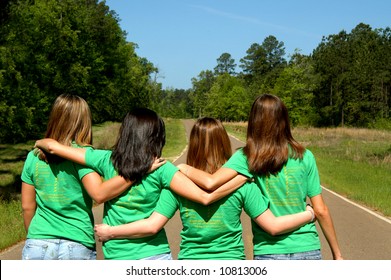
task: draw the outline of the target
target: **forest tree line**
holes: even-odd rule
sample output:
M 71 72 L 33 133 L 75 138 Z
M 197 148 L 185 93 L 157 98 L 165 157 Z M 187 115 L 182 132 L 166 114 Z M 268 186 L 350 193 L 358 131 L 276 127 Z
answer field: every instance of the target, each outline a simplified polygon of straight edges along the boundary
M 238 62 L 228 53 L 223 53 L 217 59 L 215 68 L 203 70 L 194 78 L 190 89 L 163 88 L 156 80 L 159 70 L 147 59 L 137 55 L 137 43 L 126 41 L 126 33 L 120 28 L 118 15 L 108 7 L 103 0 L 4 0 L 0 5 L 0 143 L 14 143 L 41 137 L 46 125 L 52 102 L 61 93 L 76 94 L 85 98 L 90 105 L 94 123 L 101 123 L 105 121 L 121 121 L 126 112 L 133 107 L 143 106 L 155 109 L 162 117 L 189 118 L 211 116 L 226 121 L 245 121 L 254 98 L 265 92 L 281 96 L 290 111 L 291 120 L 294 125 L 321 126 L 346 126 L 391 128 L 390 108 L 391 64 L 391 28 L 372 29 L 368 24 L 360 23 L 349 33 L 343 30 L 336 34 L 325 36 L 311 55 L 302 55 L 299 49 L 292 54 L 286 54 L 284 44 L 271 34 L 261 42 L 252 44 Z
M 198 117 L 208 115 L 228 121 L 241 121 L 246 119 L 254 98 L 263 93 L 271 93 L 282 97 L 289 110 L 293 125 L 371 127 L 386 129 L 391 129 L 390 109 L 391 95 L 391 28 L 373 29 L 368 24 L 360 23 L 349 33 L 345 31 L 324 37 L 312 54 L 303 56 L 298 49 L 286 59 L 284 44 L 271 34 L 261 43 L 254 43 L 248 49 L 245 56 L 237 63 L 229 53 L 224 53 L 218 58 L 215 69 L 201 71 L 198 76 L 192 79 L 192 89 L 186 90 L 171 89 L 159 92 L 159 103 L 155 105 L 161 111 L 173 117 Z

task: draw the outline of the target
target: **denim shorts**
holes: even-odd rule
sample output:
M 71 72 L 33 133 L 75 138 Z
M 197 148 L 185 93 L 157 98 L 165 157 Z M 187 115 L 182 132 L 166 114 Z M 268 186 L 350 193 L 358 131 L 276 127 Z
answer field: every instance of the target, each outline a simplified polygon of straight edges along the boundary
M 27 239 L 24 247 L 22 253 L 22 259 L 25 260 L 96 260 L 96 250 L 88 248 L 81 244 L 77 242 L 72 241 L 63 239 Z
M 164 253 L 166 254 L 161 254 L 152 256 L 145 258 L 141 259 L 144 260 L 172 260 L 172 256 L 171 253 Z
M 314 251 L 301 252 L 297 253 L 283 254 L 274 254 L 256 255 L 254 256 L 254 260 L 320 260 L 322 259 L 321 252 L 320 250 L 312 250 Z

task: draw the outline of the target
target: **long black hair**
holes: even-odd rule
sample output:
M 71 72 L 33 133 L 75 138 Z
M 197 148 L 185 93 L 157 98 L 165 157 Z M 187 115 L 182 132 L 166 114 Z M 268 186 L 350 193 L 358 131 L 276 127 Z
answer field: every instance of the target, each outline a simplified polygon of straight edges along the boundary
M 162 150 L 165 144 L 166 137 L 165 132 L 165 125 L 163 120 L 152 110 L 144 108 L 137 108 L 129 112 L 128 112 L 123 121 L 120 129 L 118 138 L 113 150 L 111 158 L 114 166 L 118 172 L 118 174 L 129 180 L 134 181 L 140 180 L 148 173 L 153 161 L 157 157 L 161 157 Z

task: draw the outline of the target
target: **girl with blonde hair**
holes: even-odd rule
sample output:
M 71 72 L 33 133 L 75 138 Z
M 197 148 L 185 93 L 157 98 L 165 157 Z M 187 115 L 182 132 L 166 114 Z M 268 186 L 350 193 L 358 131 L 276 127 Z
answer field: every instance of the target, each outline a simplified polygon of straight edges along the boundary
M 93 226 L 94 222 L 92 213 L 93 199 L 99 203 L 115 197 L 131 185 L 117 178 L 103 183 L 101 177 L 94 170 L 35 149 L 29 153 L 25 162 L 21 176 L 22 182 L 22 206 L 24 223 L 27 234 L 27 238 L 22 254 L 22 259 L 96 259 L 96 250 Z M 67 94 L 62 94 L 56 98 L 51 111 L 45 136 L 56 140 L 66 146 L 81 147 L 90 147 L 92 143 L 91 114 L 87 102 L 79 96 Z
M 102 174 L 105 179 L 109 179 L 119 173 L 124 183 L 131 180 L 133 186 L 116 198 L 106 202 L 104 206 L 103 223 L 112 226 L 117 226 L 148 218 L 153 212 L 162 192 L 169 190 L 202 204 L 209 204 L 225 196 L 239 187 L 247 180 L 244 176 L 237 176 L 210 194 L 203 191 L 184 175 L 171 162 L 167 162 L 153 172 L 148 172 L 154 160 L 160 158 L 165 144 L 165 125 L 163 120 L 153 111 L 146 108 L 136 108 L 126 114 L 121 125 L 117 141 L 112 151 L 108 150 L 82 149 L 63 145 L 52 139 L 44 139 L 36 141 L 36 146 L 50 153 L 84 164 Z M 161 228 L 148 235 L 144 235 L 137 239 L 123 237 L 106 241 L 102 246 L 105 259 L 126 259 L 163 260 L 172 259 L 165 230 Z

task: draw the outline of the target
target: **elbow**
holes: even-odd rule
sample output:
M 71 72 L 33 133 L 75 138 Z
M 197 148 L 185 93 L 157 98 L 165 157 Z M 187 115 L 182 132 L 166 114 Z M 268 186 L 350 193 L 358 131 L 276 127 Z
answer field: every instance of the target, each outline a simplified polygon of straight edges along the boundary
M 160 228 L 155 226 L 152 223 L 150 226 L 146 227 L 146 229 L 145 233 L 147 236 L 151 236 L 155 235 L 161 230 Z
M 209 191 L 213 191 L 217 189 L 219 187 L 217 186 L 216 185 L 216 181 L 211 178 L 205 178 L 205 183 L 204 188 Z
M 325 205 L 322 207 L 314 207 L 314 209 L 315 215 L 317 219 L 322 220 L 322 218 L 328 217 L 329 215 L 329 211 L 327 206 Z
M 23 213 L 34 212 L 36 209 L 36 204 L 30 203 L 32 204 L 22 203 L 22 211 Z
M 98 205 L 103 203 L 107 201 L 106 200 L 102 198 L 94 198 L 94 202 L 95 200 L 96 204 L 98 204 Z
M 107 201 L 108 200 L 106 196 L 98 192 L 93 194 L 90 193 L 91 198 L 98 204 L 101 204 Z
M 276 236 L 282 233 L 281 231 L 274 229 L 267 229 L 266 231 L 269 235 L 274 236 Z
M 210 205 L 213 201 L 212 196 L 211 198 L 211 194 L 207 193 L 205 193 L 201 195 L 201 200 L 199 202 L 201 205 L 206 206 Z

